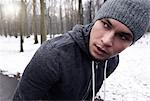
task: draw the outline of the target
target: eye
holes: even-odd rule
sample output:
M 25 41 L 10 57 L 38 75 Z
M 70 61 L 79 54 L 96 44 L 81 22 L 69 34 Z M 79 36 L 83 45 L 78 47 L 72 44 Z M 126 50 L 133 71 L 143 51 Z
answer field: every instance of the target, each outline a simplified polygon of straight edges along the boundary
M 132 39 L 128 34 L 124 33 L 118 33 L 119 40 L 120 38 L 121 40 L 130 42 L 131 41 L 132 43 Z
M 110 30 L 108 29 L 112 29 L 111 28 L 108 23 L 102 20 L 101 22 L 102 22 L 104 28 Z

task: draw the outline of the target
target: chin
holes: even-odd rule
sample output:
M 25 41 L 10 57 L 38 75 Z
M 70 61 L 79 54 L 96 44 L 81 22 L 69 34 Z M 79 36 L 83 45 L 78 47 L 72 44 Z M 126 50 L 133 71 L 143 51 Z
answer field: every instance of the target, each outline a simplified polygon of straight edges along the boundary
M 109 58 L 107 58 L 98 58 L 98 60 L 105 60 Z
M 105 60 L 109 58 L 110 57 L 106 57 L 94 56 L 95 59 L 100 60 Z

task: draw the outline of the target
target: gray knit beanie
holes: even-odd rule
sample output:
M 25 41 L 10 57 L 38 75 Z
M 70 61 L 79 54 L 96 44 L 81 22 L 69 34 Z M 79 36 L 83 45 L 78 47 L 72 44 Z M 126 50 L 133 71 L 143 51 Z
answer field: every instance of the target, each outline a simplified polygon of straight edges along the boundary
M 147 30 L 149 26 L 150 20 L 150 0 L 107 0 L 102 6 L 97 13 L 94 20 L 93 20 L 94 22 L 101 19 L 106 18 L 112 18 L 119 21 L 125 25 L 130 29 L 133 34 L 134 37 L 133 42 L 137 41 L 138 39 L 142 37 Z

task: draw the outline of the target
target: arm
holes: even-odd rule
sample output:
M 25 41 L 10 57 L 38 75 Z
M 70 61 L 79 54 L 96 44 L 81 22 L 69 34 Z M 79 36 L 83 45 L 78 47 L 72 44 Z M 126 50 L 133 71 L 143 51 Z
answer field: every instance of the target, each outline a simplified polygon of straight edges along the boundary
M 46 95 L 48 91 L 51 87 L 59 78 L 59 65 L 57 55 L 58 52 L 47 43 L 46 43 L 40 47 L 33 57 L 30 62 L 27 66 L 19 83 L 15 94 L 13 99 L 14 101 L 19 100 L 35 100 L 46 99 Z

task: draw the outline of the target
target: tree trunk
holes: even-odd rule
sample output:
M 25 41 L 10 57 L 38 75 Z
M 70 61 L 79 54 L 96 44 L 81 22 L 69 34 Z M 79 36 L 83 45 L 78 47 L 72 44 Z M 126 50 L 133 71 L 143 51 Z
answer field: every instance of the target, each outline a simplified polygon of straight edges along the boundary
M 28 5 L 27 4 L 27 0 L 25 0 L 24 3 L 24 21 L 23 19 L 24 25 L 24 34 L 25 36 L 29 36 L 28 27 L 28 21 L 27 17 L 28 17 L 27 7 Z
M 35 20 L 36 22 L 35 18 L 36 20 L 36 0 L 33 0 L 33 15 L 32 19 L 33 17 L 32 22 L 32 33 L 34 33 L 34 44 L 37 44 L 38 43 L 38 39 L 37 34 L 35 30 L 36 30 L 36 25 Z
M 83 24 L 83 11 L 82 0 L 77 1 L 79 2 L 78 9 L 78 22 L 79 24 Z
M 20 52 L 24 52 L 23 45 L 24 40 L 23 39 L 23 35 L 20 35 Z
M 92 17 L 92 0 L 90 0 L 89 2 L 88 0 L 87 7 L 87 11 L 85 16 L 86 16 L 85 20 L 86 18 L 85 23 L 87 24 L 91 23 L 93 18 Z
M 49 17 L 48 23 L 49 27 L 48 28 L 49 32 L 50 36 L 49 34 L 50 38 L 52 38 L 52 32 L 53 34 L 52 29 L 53 31 L 52 26 L 52 9 L 53 3 L 52 5 L 53 1 L 51 0 L 49 0 L 49 5 L 50 3 L 48 10 L 48 19 Z
M 70 27 L 72 28 L 73 27 L 75 23 L 74 16 L 74 7 L 73 9 L 74 5 L 74 2 L 73 4 L 74 0 L 71 0 L 71 7 L 70 11 L 71 9 L 70 13 L 71 11 L 70 17 L 71 21 L 70 22 Z
M 23 45 L 24 39 L 23 41 L 24 30 L 24 26 L 25 12 L 25 5 L 23 0 L 21 0 L 21 5 L 20 18 L 20 52 L 24 52 Z
M 47 36 L 46 31 L 45 17 L 45 4 L 44 0 L 40 0 L 40 6 L 41 10 L 40 8 L 41 12 L 40 24 L 40 28 L 41 40 L 41 45 L 45 40 L 46 42 L 46 34 Z
M 59 7 L 60 11 L 60 33 L 63 33 L 64 32 L 63 28 L 63 24 L 62 11 L 62 6 L 61 5 L 62 5 L 61 1 L 63 0 L 60 0 L 60 5 L 59 4 L 60 8 Z

